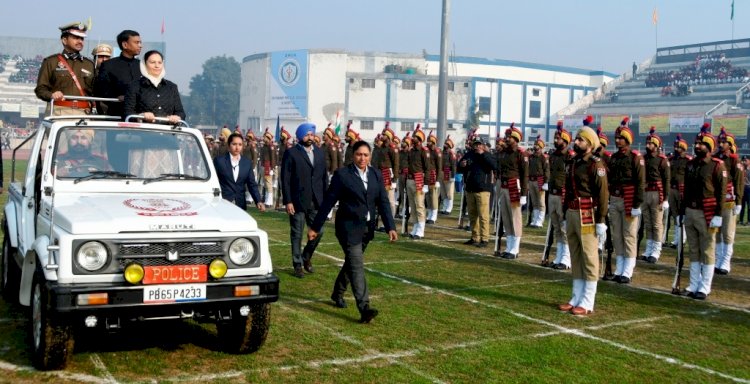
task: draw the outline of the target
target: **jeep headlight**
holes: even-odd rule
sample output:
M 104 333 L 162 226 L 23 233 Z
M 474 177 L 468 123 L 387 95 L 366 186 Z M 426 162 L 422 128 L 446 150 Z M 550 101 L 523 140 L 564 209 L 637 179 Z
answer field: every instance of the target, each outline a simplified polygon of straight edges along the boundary
M 107 249 L 102 243 L 95 241 L 91 241 L 83 244 L 78 250 L 76 257 L 77 263 L 84 269 L 91 272 L 96 271 L 102 268 L 106 265 L 108 257 Z
M 255 254 L 255 247 L 253 243 L 248 239 L 244 238 L 238 238 L 232 242 L 229 248 L 229 257 L 232 262 L 233 263 L 238 266 L 242 266 L 248 264 L 253 258 Z

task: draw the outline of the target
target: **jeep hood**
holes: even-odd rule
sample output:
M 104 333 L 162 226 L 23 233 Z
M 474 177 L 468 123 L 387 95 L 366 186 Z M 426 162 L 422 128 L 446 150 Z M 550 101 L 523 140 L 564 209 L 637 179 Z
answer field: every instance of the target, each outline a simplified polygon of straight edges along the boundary
M 218 197 L 174 194 L 166 195 L 139 195 L 110 194 L 102 196 L 65 196 L 58 195 L 55 199 L 55 212 L 54 219 L 55 225 L 73 234 L 101 234 L 131 232 L 174 232 L 195 231 L 226 232 L 253 231 L 257 229 L 257 223 L 250 215 L 230 202 Z

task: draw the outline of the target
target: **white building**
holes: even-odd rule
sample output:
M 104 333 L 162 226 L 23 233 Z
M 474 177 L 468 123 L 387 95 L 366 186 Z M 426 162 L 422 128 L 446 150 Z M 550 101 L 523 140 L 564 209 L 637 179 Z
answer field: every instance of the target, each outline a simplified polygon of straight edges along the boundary
M 342 135 L 348 120 L 365 140 L 371 140 L 383 129 L 386 121 L 401 137 L 420 123 L 427 130 L 436 128 L 438 92 L 439 56 L 392 53 L 356 53 L 339 50 L 314 49 L 255 54 L 245 57 L 242 62 L 239 119 L 243 130 L 249 128 L 257 133 L 268 127 L 274 133 L 277 120 L 292 134 L 300 122 L 309 121 L 317 124 L 320 132 L 331 121 L 335 127 L 338 114 Z M 613 79 L 617 76 L 607 72 L 550 65 L 466 57 L 450 57 L 448 71 L 447 132 L 457 144 L 466 138 L 468 122 L 476 111 L 481 113 L 479 133 L 493 137 L 513 123 L 524 128 L 525 136 L 541 134 L 548 139 L 552 137 L 556 122 L 549 118 L 559 110 Z

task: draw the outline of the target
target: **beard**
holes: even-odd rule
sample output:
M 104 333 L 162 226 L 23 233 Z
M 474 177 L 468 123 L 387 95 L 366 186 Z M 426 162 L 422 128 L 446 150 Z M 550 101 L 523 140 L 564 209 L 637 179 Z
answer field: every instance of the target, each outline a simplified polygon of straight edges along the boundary
M 566 144 L 562 143 L 557 143 L 559 144 L 555 144 L 555 148 L 560 151 L 563 151 L 567 146 Z
M 708 151 L 702 148 L 700 148 L 696 146 L 694 149 L 694 152 L 697 157 L 702 158 L 706 156 L 708 152 Z
M 581 156 L 585 154 L 587 149 L 579 147 L 577 144 L 574 144 L 574 153 L 575 151 L 576 155 Z
M 302 142 L 303 146 L 308 147 L 310 147 L 313 143 L 313 139 L 309 139 L 311 140 L 306 140 Z
M 79 158 L 85 157 L 88 153 L 88 149 L 87 147 L 80 144 L 76 144 L 69 147 L 69 153 L 72 157 Z

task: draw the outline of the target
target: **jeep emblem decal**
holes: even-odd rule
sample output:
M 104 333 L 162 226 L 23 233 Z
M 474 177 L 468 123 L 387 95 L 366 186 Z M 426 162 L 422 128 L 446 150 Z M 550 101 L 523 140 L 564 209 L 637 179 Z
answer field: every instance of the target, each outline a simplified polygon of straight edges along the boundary
M 187 202 L 175 199 L 151 198 L 135 198 L 133 199 L 128 199 L 123 202 L 124 205 L 138 211 L 136 214 L 140 216 L 193 216 L 198 214 L 194 211 L 185 211 L 191 208 L 191 205 Z
M 171 261 L 175 261 L 179 258 L 179 254 L 177 250 L 173 249 L 169 249 L 171 250 L 168 250 L 166 256 L 167 260 Z

